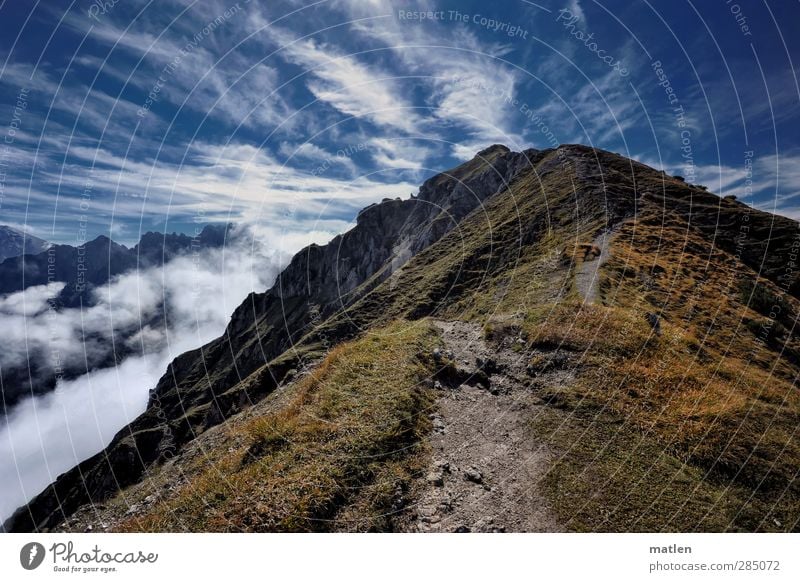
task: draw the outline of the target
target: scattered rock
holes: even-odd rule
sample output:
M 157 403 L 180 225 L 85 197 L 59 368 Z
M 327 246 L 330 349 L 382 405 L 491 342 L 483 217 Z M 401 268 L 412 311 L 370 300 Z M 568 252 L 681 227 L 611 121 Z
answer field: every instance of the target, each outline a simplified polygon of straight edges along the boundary
M 660 325 L 660 318 L 657 314 L 650 312 L 645 313 L 645 318 L 651 326 L 654 331 L 659 336 L 661 332 Z
M 440 461 L 435 461 L 435 466 L 443 472 L 448 473 L 450 473 L 450 463 L 446 461 L 442 460 L 438 460 Z
M 404 488 L 402 484 L 398 484 L 395 489 L 392 501 L 392 511 L 396 512 L 402 509 L 405 505 Z
M 436 514 L 436 508 L 428 506 L 421 506 L 418 511 L 419 516 L 424 520 L 429 522 L 431 518 L 433 518 Z
M 444 477 L 442 471 L 432 471 L 427 475 L 426 480 L 430 483 L 435 486 L 440 487 L 444 485 Z
M 437 507 L 438 510 L 444 513 L 451 513 L 453 508 L 452 501 L 450 498 L 442 500 Z
M 432 424 L 434 431 L 439 432 L 445 432 L 446 426 L 441 416 L 436 415 L 432 419 Z
M 483 477 L 480 471 L 473 467 L 471 467 L 464 471 L 464 475 L 467 480 L 473 482 L 477 484 L 483 484 Z
M 529 393 L 530 380 L 525 380 L 525 365 L 532 362 L 520 354 L 519 344 L 529 345 L 518 329 L 503 338 L 507 346 L 487 345 L 482 327 L 461 322 L 436 322 L 443 332 L 443 353 L 453 350 L 458 357 L 443 362 L 442 371 L 433 378 L 440 380 L 446 390 L 436 393 L 437 407 L 428 415 L 435 429 L 431 437 L 433 457 L 420 479 L 423 490 L 419 499 L 408 505 L 413 531 L 435 532 L 551 531 L 557 529 L 546 503 L 530 486 L 531 476 L 540 475 L 545 453 L 537 453 L 524 439 L 529 416 L 528 404 L 538 400 Z M 541 365 L 549 361 L 557 350 L 536 350 Z M 538 375 L 547 377 L 540 367 L 535 370 Z M 517 472 L 525 478 L 516 479 Z
M 476 359 L 476 363 L 479 369 L 481 369 L 485 374 L 490 375 L 494 374 L 500 371 L 501 368 L 494 359 L 490 358 L 483 359 L 485 358 L 478 357 Z

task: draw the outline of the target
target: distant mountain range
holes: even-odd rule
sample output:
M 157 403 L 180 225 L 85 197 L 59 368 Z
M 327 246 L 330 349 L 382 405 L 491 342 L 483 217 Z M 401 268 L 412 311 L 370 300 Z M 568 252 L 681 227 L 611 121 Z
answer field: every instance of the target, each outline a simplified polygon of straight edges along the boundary
M 233 225 L 206 225 L 197 237 L 174 233 L 170 234 L 151 232 L 144 234 L 137 245 L 131 248 L 117 243 L 103 235 L 78 247 L 68 245 L 44 243 L 44 251 L 6 258 L 0 265 L 0 296 L 51 283 L 65 283 L 64 287 L 49 303 L 58 311 L 89 308 L 96 302 L 95 290 L 119 276 L 135 270 L 161 266 L 179 256 L 204 249 L 223 247 Z M 53 389 L 56 384 L 56 375 L 48 357 L 28 348 L 22 361 L 4 365 L 0 371 L 4 407 L 0 413 L 5 413 L 23 397 L 41 394 Z M 165 313 L 162 309 L 131 329 L 107 330 L 106 337 L 84 337 L 84 343 L 93 347 L 85 350 L 85 362 L 63 362 L 62 377 L 68 380 L 93 370 L 112 366 L 131 354 L 132 348 L 124 341 L 141 331 L 142 326 L 163 326 Z M 119 341 L 113 343 L 107 338 L 112 335 Z
M 162 265 L 175 257 L 192 249 L 212 248 L 223 246 L 230 225 L 206 225 L 195 239 L 185 234 L 148 232 L 142 236 L 138 244 L 130 249 L 102 235 L 78 247 L 63 244 L 47 245 L 43 250 L 9 258 L 0 263 L 0 294 L 13 293 L 34 286 L 57 282 L 67 283 L 58 297 L 57 302 L 60 307 L 72 307 L 91 305 L 93 288 L 108 282 L 112 278 L 136 268 L 140 269 Z
M 14 257 L 26 254 L 37 254 L 47 249 L 51 245 L 47 241 L 18 230 L 8 226 L 0 225 L 0 262 L 10 257 Z

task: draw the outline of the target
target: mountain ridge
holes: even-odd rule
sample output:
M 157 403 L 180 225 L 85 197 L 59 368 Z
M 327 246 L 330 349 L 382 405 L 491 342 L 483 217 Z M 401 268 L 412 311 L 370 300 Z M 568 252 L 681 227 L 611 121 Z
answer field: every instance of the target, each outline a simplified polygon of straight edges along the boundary
M 682 305 L 673 305 L 662 281 L 685 258 L 688 265 L 673 284 L 694 281 L 695 294 L 710 284 L 709 266 L 728 271 L 751 286 L 749 299 L 739 287 L 722 298 L 749 315 L 756 288 L 775 295 L 784 288 L 787 313 L 797 313 L 798 277 L 783 268 L 794 244 L 797 223 L 717 196 L 622 156 L 580 145 L 516 153 L 496 144 L 459 167 L 428 179 L 411 200 L 389 200 L 363 209 L 354 228 L 323 246 L 312 245 L 298 253 L 266 293 L 253 293 L 235 310 L 223 337 L 176 358 L 151 394 L 147 411 L 115 437 L 107 449 L 65 474 L 7 522 L 9 530 L 52 529 L 88 501 L 100 502 L 139 482 L 146 472 L 155 471 L 210 429 L 227 421 L 313 369 L 334 347 L 362 336 L 364 332 L 397 320 L 421 321 L 431 317 L 481 321 L 488 337 L 501 343 L 514 336 L 528 349 L 551 359 L 569 345 L 560 367 L 574 360 L 579 379 L 541 389 L 551 407 L 575 406 L 573 400 L 589 389 L 578 401 L 602 398 L 582 382 L 601 367 L 582 364 L 574 355 L 593 346 L 583 339 L 585 321 L 594 323 L 593 333 L 607 324 L 614 332 L 598 351 L 581 359 L 604 358 L 624 372 L 630 365 L 618 357 L 632 350 L 629 328 L 640 345 L 639 357 L 655 357 L 648 342 L 662 346 L 664 359 L 671 353 L 662 332 L 684 350 L 689 340 L 674 329 L 685 317 Z M 595 239 L 610 235 L 609 258 L 597 269 L 598 299 L 590 301 L 578 291 L 573 280 L 576 266 L 595 259 Z M 765 343 L 783 346 L 775 367 L 777 377 L 789 378 L 796 367 L 798 343 L 789 319 L 782 330 L 768 332 Z M 684 241 L 676 263 L 659 264 L 663 240 Z M 611 405 L 648 423 L 647 411 L 627 410 L 631 396 Z M 619 300 L 607 294 L 615 288 L 631 291 Z M 586 317 L 566 326 L 575 309 Z M 534 356 L 527 368 L 542 366 Z M 758 363 L 757 375 L 771 360 Z M 622 385 L 628 382 L 626 372 L 618 378 Z M 747 237 L 739 236 L 746 221 Z M 741 345 L 758 344 L 752 337 Z

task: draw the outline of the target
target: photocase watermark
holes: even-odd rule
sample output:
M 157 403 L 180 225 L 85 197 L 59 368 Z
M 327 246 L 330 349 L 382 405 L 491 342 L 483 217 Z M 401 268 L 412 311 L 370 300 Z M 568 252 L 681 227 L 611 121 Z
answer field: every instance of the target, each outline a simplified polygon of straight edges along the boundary
M 495 84 L 487 83 L 479 78 L 454 75 L 451 79 L 452 83 L 481 91 L 490 96 L 501 99 L 502 103 L 517 110 L 525 119 L 527 123 L 540 132 L 550 147 L 557 148 L 559 144 L 558 139 L 545 118 L 540 115 L 535 108 L 517 98 L 505 88 Z
M 77 256 L 76 267 L 77 271 L 75 288 L 78 293 L 82 293 L 85 289 L 87 268 L 86 261 L 86 243 L 88 239 L 88 225 L 89 221 L 88 212 L 90 210 L 93 193 L 94 182 L 93 181 L 93 170 L 90 168 L 80 196 L 79 207 L 80 213 L 78 219 L 78 228 L 76 234 L 76 242 Z
M 67 542 L 56 542 L 47 549 L 39 542 L 29 542 L 22 546 L 19 557 L 21 567 L 26 570 L 34 570 L 42 565 L 49 554 L 51 559 L 52 571 L 60 573 L 108 573 L 117 572 L 120 565 L 144 565 L 156 563 L 159 557 L 159 553 L 139 551 L 106 551 L 96 544 L 87 551 L 76 550 L 73 541 Z
M 744 153 L 744 164 L 745 180 L 743 186 L 743 198 L 749 198 L 753 193 L 753 168 L 754 150 L 746 150 Z
M 560 9 L 556 18 L 556 23 L 561 23 L 571 36 L 582 42 L 586 48 L 597 56 L 597 58 L 613 69 L 617 71 L 621 77 L 627 77 L 630 71 L 617 59 L 611 55 L 609 55 L 605 49 L 600 48 L 597 42 L 594 38 L 594 33 L 587 33 L 577 28 L 576 24 L 581 18 L 574 14 L 568 9 Z
M 323 160 L 321 164 L 318 165 L 311 170 L 311 175 L 317 177 L 325 173 L 336 163 L 341 163 L 345 162 L 355 155 L 362 152 L 366 151 L 368 147 L 366 143 L 362 142 L 359 142 L 355 144 L 349 144 L 346 146 L 337 150 L 334 156 Z
M 28 99 L 29 89 L 24 87 L 18 92 L 10 121 L 6 128 L 2 143 L 2 150 L 0 150 L 0 209 L 4 201 L 7 177 L 6 169 L 11 166 L 12 156 L 12 147 L 16 139 L 16 136 L 21 127 L 23 114 L 28 106 Z
M 190 293 L 194 301 L 197 300 L 203 292 L 209 291 L 201 287 L 198 275 L 202 268 L 202 254 L 203 242 L 201 236 L 205 227 L 208 223 L 205 208 L 198 206 L 195 211 L 193 219 L 194 226 L 193 233 L 190 244 L 192 265 L 192 274 L 194 281 L 191 287 Z
M 7 129 L 4 139 L 4 144 L 9 145 L 13 144 L 17 133 L 21 126 L 22 116 L 28 105 L 28 97 L 29 89 L 24 87 L 19 90 L 12 112 L 12 117 Z
M 455 10 L 421 11 L 398 10 L 397 15 L 398 20 L 415 22 L 436 21 L 456 22 L 476 25 L 492 32 L 502 34 L 510 38 L 520 38 L 527 41 L 529 30 L 507 21 L 500 20 L 477 13 L 466 13 Z
M 44 560 L 46 553 L 44 546 L 37 542 L 30 542 L 23 546 L 20 552 L 20 565 L 26 570 L 33 570 L 39 567 Z
M 49 300 L 46 318 L 48 329 L 50 348 L 50 360 L 54 377 L 56 384 L 56 393 L 60 393 L 61 389 L 60 382 L 64 374 L 63 360 L 59 342 L 60 332 L 61 331 L 57 321 L 59 315 L 55 300 Z M 56 263 L 57 261 L 56 248 L 53 244 L 47 251 L 47 280 L 48 286 L 56 281 Z
M 17 135 L 22 129 L 24 115 L 29 106 L 29 96 L 30 90 L 23 86 L 17 94 L 11 117 L 2 141 L 2 151 L 0 151 L 0 210 L 3 206 L 7 178 L 6 169 L 12 165 L 13 161 L 12 149 L 15 143 Z M 59 331 L 56 321 L 57 311 L 53 301 L 49 301 L 46 315 L 49 331 L 50 345 L 50 356 L 57 384 L 63 375 L 63 370 L 61 352 L 57 342 Z M 47 283 L 50 284 L 56 281 L 56 260 L 55 247 L 51 246 L 48 250 L 47 259 Z
M 735 251 L 733 256 L 737 261 L 742 262 L 745 249 L 745 243 L 749 235 L 750 227 L 750 217 L 752 210 L 749 205 L 745 205 L 743 211 L 740 215 L 740 225 L 739 232 L 735 238 Z M 746 150 L 744 154 L 745 180 L 744 189 L 745 187 L 745 196 L 752 194 L 752 162 L 754 155 L 754 150 Z M 734 270 L 733 276 L 737 275 Z
M 88 9 L 87 12 L 88 17 L 98 22 L 101 15 L 105 15 L 113 9 L 117 5 L 120 0 L 94 0 Z

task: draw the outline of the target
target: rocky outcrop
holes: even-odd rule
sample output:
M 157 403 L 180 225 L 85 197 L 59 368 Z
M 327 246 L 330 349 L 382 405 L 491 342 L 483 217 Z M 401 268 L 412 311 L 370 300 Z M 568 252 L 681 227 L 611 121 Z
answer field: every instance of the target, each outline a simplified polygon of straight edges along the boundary
M 114 277 L 136 268 L 145 268 L 162 265 L 181 254 L 197 248 L 213 248 L 223 246 L 230 225 L 207 225 L 195 239 L 184 234 L 147 232 L 135 247 L 128 248 L 102 235 L 77 247 L 59 244 L 37 252 L 9 258 L 0 263 L 0 295 L 21 291 L 29 287 L 56 282 L 67 283 L 57 300 L 60 307 L 73 307 L 90 305 L 92 298 L 92 289 L 106 283 Z

